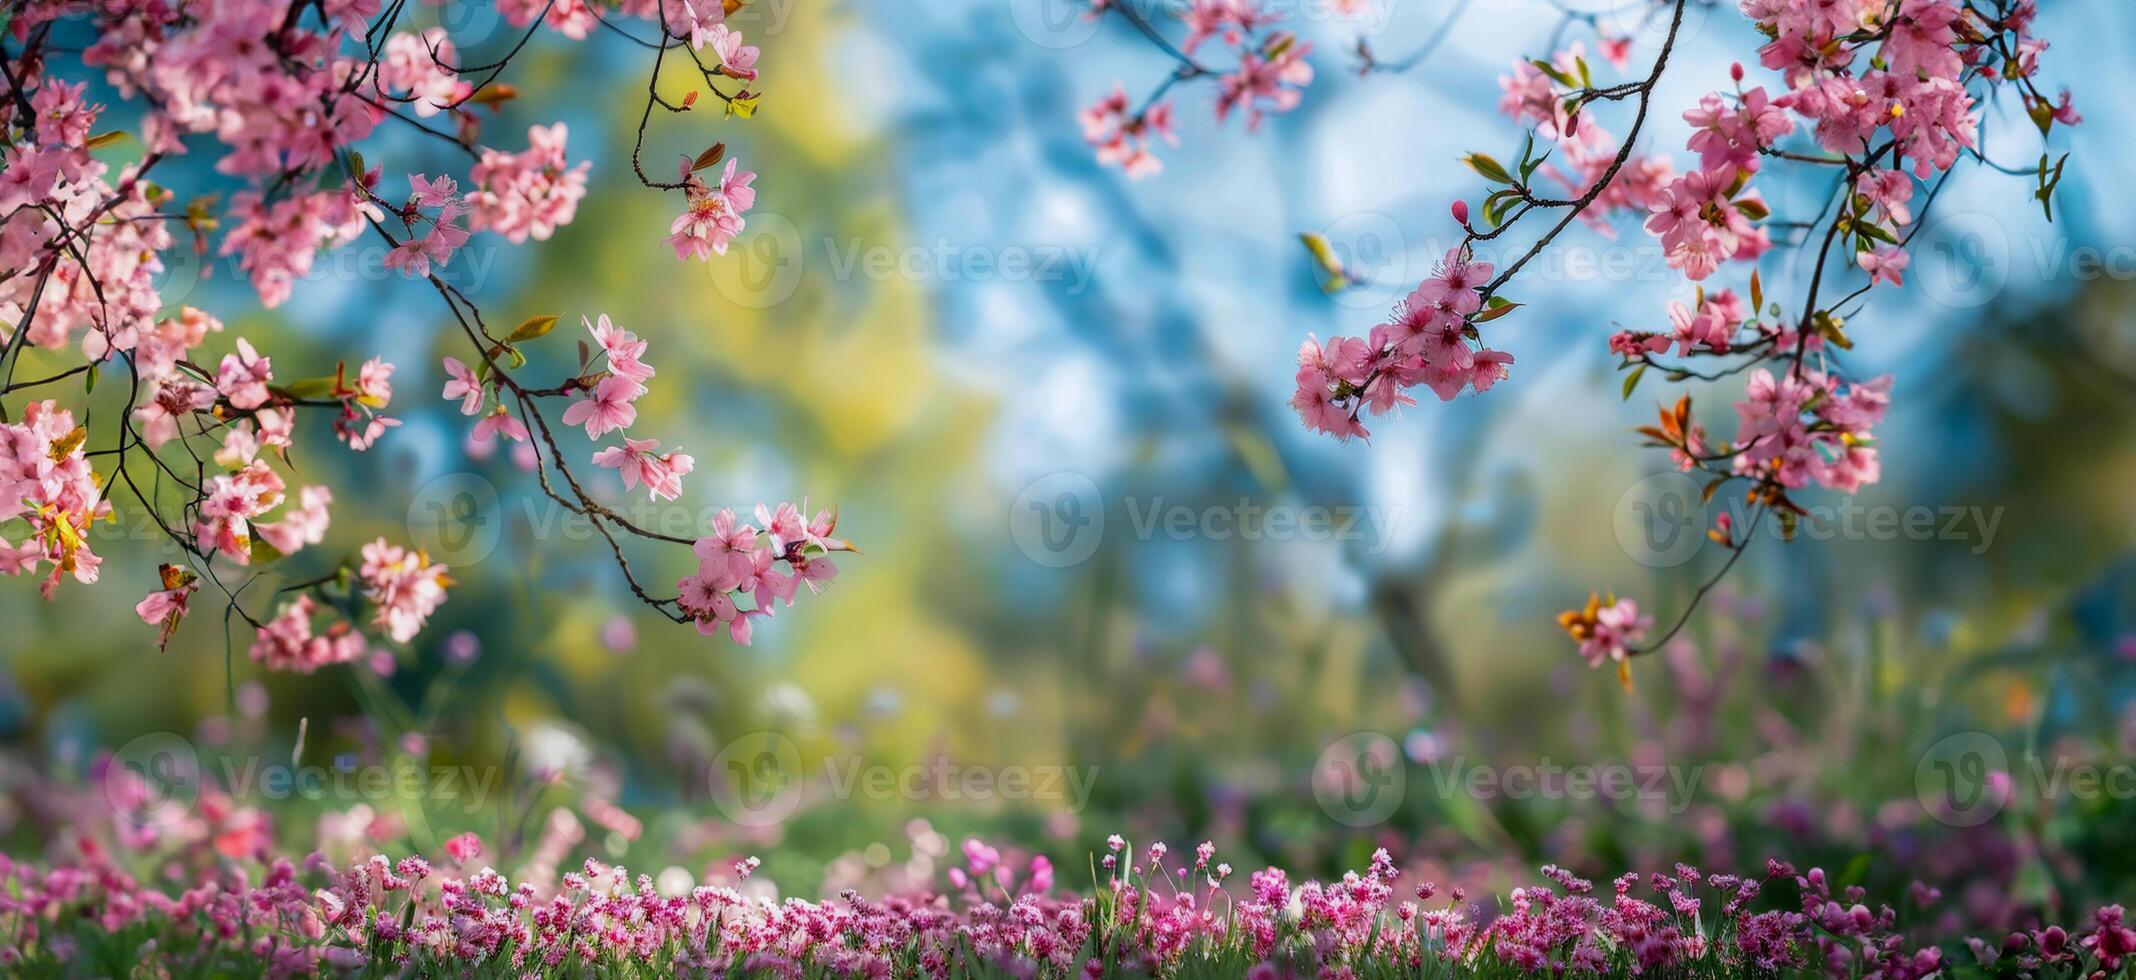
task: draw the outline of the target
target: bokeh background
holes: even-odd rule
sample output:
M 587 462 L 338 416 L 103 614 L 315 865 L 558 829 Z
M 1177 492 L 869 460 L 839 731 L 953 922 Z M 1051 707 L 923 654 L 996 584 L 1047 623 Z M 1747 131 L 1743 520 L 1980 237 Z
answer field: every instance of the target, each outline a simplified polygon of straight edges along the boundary
M 63 846 L 68 830 L 33 788 L 92 779 L 98 759 L 147 737 L 180 740 L 215 784 L 221 759 L 477 767 L 500 781 L 481 807 L 419 791 L 374 798 L 233 796 L 287 841 L 345 834 L 422 849 L 463 828 L 497 838 L 506 863 L 563 823 L 585 853 L 712 882 L 743 852 L 767 860 L 753 886 L 806 895 L 935 879 L 967 834 L 1052 858 L 1072 884 L 1105 836 L 1216 842 L 1233 865 L 1338 874 L 1381 845 L 1435 877 L 1503 886 L 1548 861 L 1606 874 L 1678 860 L 1748 868 L 1780 855 L 1887 891 L 1919 878 L 1966 898 L 1949 912 L 1988 924 L 2131 892 L 2136 803 L 2136 212 L 2124 206 L 2136 9 L 2125 3 L 2043 3 L 2047 78 L 2073 86 L 2085 125 L 2056 133 L 2071 155 L 2051 224 L 2021 177 L 1965 166 L 1928 214 L 1909 281 L 1850 316 L 1856 368 L 1896 374 L 1892 416 L 1880 431 L 1884 473 L 1819 540 L 1761 541 L 1665 654 L 1637 666 L 1631 691 L 1582 664 L 1551 618 L 1598 588 L 1636 596 L 1666 619 L 1719 559 L 1695 545 L 1706 520 L 1634 434 L 1663 388 L 1622 396 L 1603 339 L 1619 326 L 1656 327 L 1674 287 L 1641 231 L 1567 233 L 1569 254 L 1625 257 L 1628 273 L 1541 261 L 1511 291 L 1527 307 L 1494 325 L 1514 374 L 1489 395 L 1417 406 L 1347 446 L 1304 432 L 1286 406 L 1294 348 L 1308 334 L 1360 333 L 1448 247 L 1447 201 L 1477 192 L 1459 153 L 1517 153 L 1518 133 L 1494 114 L 1499 74 L 1545 45 L 1559 9 L 1515 0 L 1290 6 L 1318 74 L 1301 107 L 1252 133 L 1213 121 L 1213 85 L 1176 88 L 1183 142 L 1142 182 L 1096 165 L 1073 116 L 1120 81 L 1139 96 L 1170 63 L 1117 19 L 1083 23 L 1054 1 L 757 2 L 736 21 L 763 50 L 765 102 L 754 120 L 656 119 L 646 159 L 693 155 L 715 139 L 761 177 L 748 231 L 723 261 L 680 264 L 661 240 L 675 200 L 637 187 L 627 160 L 645 85 L 643 52 L 604 31 L 580 43 L 544 34 L 512 68 L 525 98 L 485 124 L 505 147 L 530 123 L 562 118 L 594 184 L 574 223 L 537 248 L 477 239 L 451 270 L 494 320 L 604 314 L 649 339 L 656 377 L 639 426 L 699 460 L 673 520 L 785 498 L 841 508 L 840 532 L 860 545 L 832 589 L 761 626 L 749 649 L 694 635 L 634 606 L 601 545 L 544 505 L 510 459 L 470 460 L 436 363 L 457 346 L 429 288 L 330 263 L 274 312 L 249 303 L 227 264 L 177 272 L 233 329 L 298 336 L 287 357 L 383 353 L 397 363 L 394 431 L 367 455 L 321 451 L 299 462 L 340 490 L 328 550 L 383 536 L 426 542 L 460 582 L 426 634 L 377 663 L 300 677 L 258 671 L 209 603 L 162 654 L 117 598 L 148 591 L 156 542 L 122 522 L 104 546 L 110 588 L 0 589 L 0 735 L 7 743 L 0 831 L 17 851 Z M 1657 104 L 1690 106 L 1756 39 L 1727 5 L 1699 9 Z M 2026 169 L 2041 150 L 2015 103 L 1987 107 L 1987 156 Z M 1551 767 L 1619 766 L 1667 780 L 1659 793 L 1571 793 Z M 1297 240 L 1321 232 L 1370 283 L 1329 296 Z M 437 144 L 386 135 L 389 178 L 465 166 Z M 1413 71 L 1358 75 L 1355 44 L 1397 56 L 1426 42 L 1451 14 L 1461 18 Z M 1766 190 L 1780 216 L 1815 211 L 1823 184 L 1774 178 Z M 455 12 L 463 52 L 508 48 L 514 31 Z M 1763 267 L 1768 294 L 1800 290 L 1800 273 L 1778 254 Z M 1726 385 L 1694 390 L 1710 424 L 1728 427 Z M 1532 791 L 1463 782 L 1477 772 L 1538 775 Z M 680 555 L 643 553 L 653 580 L 684 574 Z M 1663 113 L 1649 145 L 1681 147 L 1682 123 Z M 873 767 L 897 777 L 887 792 L 838 778 Z M 307 554 L 275 573 L 296 582 L 323 568 Z M 1633 31 L 1639 9 L 1586 8 Z M 960 793 L 971 770 L 996 788 Z

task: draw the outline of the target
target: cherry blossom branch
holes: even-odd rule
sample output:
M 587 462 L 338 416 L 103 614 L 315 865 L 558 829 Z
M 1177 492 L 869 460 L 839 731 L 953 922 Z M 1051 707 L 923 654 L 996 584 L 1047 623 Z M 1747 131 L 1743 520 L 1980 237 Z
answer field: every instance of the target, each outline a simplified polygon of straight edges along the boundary
M 1687 394 L 1638 431 L 1705 482 L 1707 500 L 1726 482 L 1746 480 L 1747 525 L 1738 536 L 1735 516 L 1723 512 L 1708 535 L 1730 552 L 1657 641 L 1645 642 L 1652 621 L 1629 599 L 1597 597 L 1559 618 L 1592 665 L 1651 652 L 1675 636 L 1738 561 L 1769 512 L 1788 539 L 1806 512 L 1792 494 L 1812 486 L 1851 494 L 1881 474 L 1871 430 L 1885 414 L 1890 378 L 1852 379 L 1833 351 L 1852 347 L 1844 319 L 1875 285 L 1901 283 L 1912 239 L 1956 163 L 1979 154 L 1976 83 L 1989 88 L 2014 81 L 2042 135 L 2080 121 L 2067 96 L 2050 103 L 2032 80 L 2044 43 L 2030 36 L 2030 4 L 1961 5 L 1955 0 L 1775 0 L 1746 7 L 1770 42 L 1758 49 L 1760 64 L 1781 74 L 1783 95 L 1745 85 L 1742 65 L 1733 68 L 1734 93 L 1710 93 L 1685 114 L 1698 167 L 1679 174 L 1667 159 L 1635 156 L 1656 89 L 1679 38 L 1686 2 L 1678 0 L 1653 68 L 1640 80 L 1598 86 L 1577 47 L 1516 65 L 1500 109 L 1533 129 L 1515 164 L 1471 152 L 1465 164 L 1493 186 L 1474 223 L 1465 200 L 1450 208 L 1464 235 L 1435 271 L 1368 338 L 1309 339 L 1299 352 L 1295 406 L 1307 426 L 1343 438 L 1368 435 L 1361 418 L 1414 403 L 1404 389 L 1426 384 L 1444 400 L 1504 379 L 1513 355 L 1484 348 L 1479 327 L 1516 309 L 1500 292 L 1578 218 L 1600 226 L 1614 213 L 1644 214 L 1670 265 L 1697 287 L 1692 304 L 1670 303 L 1671 331 L 1621 330 L 1610 338 L 1627 400 L 1650 369 L 1675 382 L 1717 382 L 1749 373 L 1735 440 L 1715 442 L 1699 427 Z M 1836 185 L 1813 221 L 1776 223 L 1754 183 L 1766 164 L 1838 171 Z M 1801 230 L 1792 246 L 1817 249 L 1794 317 L 1767 300 L 1755 263 L 1775 246 L 1770 228 Z M 1476 260 L 1474 250 L 1539 212 L 1557 212 L 1544 232 L 1501 269 Z M 1634 101 L 1627 137 L 1615 144 L 1585 116 L 1591 106 Z M 1749 264 L 1748 304 L 1731 289 L 1709 290 L 1702 282 L 1736 261 Z M 2043 153 L 2034 193 L 2049 215 L 2062 166 Z M 1303 238 L 1331 284 L 1352 282 L 1324 240 Z M 1825 290 L 1842 273 L 1837 254 L 1868 280 L 1832 301 Z M 1815 151 L 1783 145 L 1799 119 L 1808 121 Z M 1568 186 L 1562 197 L 1536 190 L 1538 173 Z M 1929 187 L 1915 214 L 1916 181 Z
M 1178 146 L 1172 105 L 1165 97 L 1180 83 L 1204 79 L 1215 79 L 1220 87 L 1214 115 L 1220 124 L 1235 110 L 1245 114 L 1249 131 L 1256 130 L 1267 115 L 1294 109 L 1313 78 L 1313 70 L 1305 59 L 1312 47 L 1289 32 L 1269 29 L 1281 16 L 1262 10 L 1259 0 L 1195 0 L 1182 15 L 1188 26 L 1188 36 L 1176 45 L 1129 0 L 1089 0 L 1091 18 L 1116 13 L 1176 65 L 1138 102 L 1131 103 L 1124 84 L 1116 81 L 1113 92 L 1078 114 L 1087 142 L 1095 148 L 1099 164 L 1119 167 L 1134 180 L 1161 172 L 1162 162 L 1149 150 L 1152 139 Z M 1219 39 L 1235 54 L 1235 66 L 1227 72 L 1195 58 L 1196 49 L 1211 38 Z
M 386 268 L 429 282 L 449 306 L 485 371 L 446 384 L 468 406 L 498 396 L 470 439 L 529 439 L 524 415 L 542 435 L 528 455 L 543 491 L 602 533 L 630 591 L 671 619 L 748 642 L 751 621 L 791 603 L 798 584 L 818 591 L 836 572 L 825 555 L 853 548 L 832 535 L 835 514 L 805 520 L 796 506 L 758 507 L 760 529 L 720 512 L 709 537 L 691 539 L 646 529 L 605 505 L 569 465 L 536 399 L 576 396 L 564 419 L 596 436 L 628 426 L 651 369 L 638 360 L 645 343 L 601 320 L 602 362 L 548 388 L 520 384 L 521 347 L 547 333 L 558 318 L 534 318 L 500 339 L 470 299 L 437 275 L 474 231 L 539 241 L 573 218 L 588 166 L 566 162 L 563 126 L 534 127 L 522 154 L 477 147 L 482 122 L 469 108 L 517 97 L 502 75 L 543 27 L 582 37 L 590 9 L 554 3 L 505 11 L 523 33 L 502 57 L 479 64 L 460 60 L 445 32 L 395 33 L 406 0 L 380 8 L 362 0 L 240 0 L 193 12 L 161 7 L 99 8 L 88 21 L 92 44 L 48 48 L 57 8 L 13 11 L 20 53 L 0 48 L 0 138 L 7 162 L 0 188 L 0 478 L 0 575 L 43 570 L 47 598 L 65 575 L 93 585 L 101 562 L 85 533 L 92 522 L 114 517 L 107 491 L 121 487 L 182 556 L 135 612 L 168 642 L 204 579 L 227 600 L 222 618 L 254 628 L 251 656 L 271 669 L 312 670 L 367 650 L 358 621 L 397 642 L 411 640 L 446 594 L 445 566 L 380 538 L 326 572 L 280 587 L 272 616 L 254 615 L 241 598 L 272 562 L 325 539 L 331 494 L 324 486 L 289 487 L 270 460 L 287 461 L 301 412 L 330 414 L 337 439 L 364 451 L 399 423 L 385 416 L 393 367 L 377 357 L 322 377 L 288 381 L 244 337 L 212 368 L 189 355 L 223 324 L 191 306 L 168 315 L 155 278 L 182 228 L 203 254 L 217 235 L 269 308 L 282 303 L 319 255 L 374 229 L 387 246 Z M 656 18 L 668 48 L 686 52 L 704 78 L 755 79 L 755 52 L 724 22 L 725 6 L 625 0 L 624 12 Z M 386 117 L 446 142 L 473 161 L 467 194 L 450 178 L 410 174 L 411 196 L 397 205 L 378 192 L 383 168 L 365 168 L 357 145 Z M 754 179 L 729 164 L 717 188 L 684 171 L 690 210 L 669 231 L 678 256 L 718 254 L 743 227 Z M 175 194 L 142 179 L 188 135 L 211 131 L 219 142 L 218 169 L 248 181 L 221 215 L 210 196 L 170 208 Z M 59 395 L 63 382 L 80 377 L 86 395 L 113 361 L 126 370 L 126 398 L 108 448 L 91 448 L 88 430 L 56 396 L 28 403 L 17 423 L 3 399 L 19 390 Z M 59 75 L 48 55 L 66 53 L 124 96 L 147 152 L 116 175 L 89 154 L 126 135 L 94 131 L 106 107 L 87 101 L 85 84 Z M 656 500 L 675 498 L 690 457 L 652 451 L 658 441 L 631 439 L 593 455 L 594 464 L 619 470 L 626 490 L 645 482 Z M 634 569 L 617 532 L 694 549 L 701 561 L 674 597 L 655 596 Z M 23 350 L 78 346 L 83 362 L 15 380 Z M 718 94 L 738 116 L 755 103 L 747 90 Z M 140 458 L 154 474 L 146 487 L 135 473 Z M 443 114 L 456 134 L 422 121 Z

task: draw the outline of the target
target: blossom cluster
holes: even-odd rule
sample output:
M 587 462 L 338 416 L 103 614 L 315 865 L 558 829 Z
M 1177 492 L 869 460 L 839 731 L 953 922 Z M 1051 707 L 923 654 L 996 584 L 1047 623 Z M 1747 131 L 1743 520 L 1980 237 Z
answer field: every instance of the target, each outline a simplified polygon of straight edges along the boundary
M 484 114 L 519 96 L 500 76 L 538 29 L 583 39 L 603 15 L 584 3 L 502 4 L 505 21 L 527 31 L 502 59 L 476 65 L 445 28 L 400 29 L 411 8 L 369 0 L 306 3 L 230 0 L 202 6 L 29 3 L 11 11 L 0 132 L 0 397 L 74 381 L 86 395 L 114 376 L 130 390 L 113 432 L 90 431 L 86 411 L 49 396 L 0 410 L 0 574 L 41 574 L 47 599 L 65 577 L 96 583 L 102 560 L 85 532 L 117 504 L 137 506 L 180 552 L 134 611 L 165 645 L 208 583 L 229 600 L 228 616 L 253 628 L 252 657 L 271 669 L 313 670 L 361 655 L 365 630 L 398 643 L 411 641 L 443 600 L 450 577 L 425 555 L 380 538 L 318 577 L 280 590 L 271 615 L 257 616 L 239 600 L 262 567 L 326 542 L 334 494 L 326 485 L 298 484 L 293 460 L 307 414 L 328 416 L 334 437 L 352 451 L 368 451 L 401 423 L 387 415 L 395 366 L 381 356 L 340 362 L 327 374 L 305 377 L 266 335 L 222 339 L 223 319 L 165 296 L 160 285 L 177 248 L 229 256 L 264 308 L 284 305 L 327 253 L 374 231 L 389 245 L 384 266 L 434 287 L 478 355 L 479 371 L 447 357 L 448 390 L 473 414 L 497 394 L 470 438 L 476 449 L 505 437 L 523 469 L 556 468 L 580 498 L 567 504 L 616 530 L 653 537 L 584 495 L 562 459 L 535 451 L 534 432 L 550 435 L 532 399 L 581 393 L 562 417 L 597 438 L 630 425 L 651 369 L 638 359 L 645 343 L 600 321 L 601 359 L 563 387 L 535 392 L 508 375 L 525 362 L 516 345 L 544 332 L 490 338 L 473 301 L 439 276 L 478 232 L 516 243 L 547 240 L 578 215 L 591 165 L 569 158 L 564 124 L 530 125 L 523 151 L 484 144 Z M 667 43 L 645 46 L 689 57 L 732 116 L 754 110 L 757 53 L 726 20 L 743 4 L 718 0 L 627 0 L 616 13 L 658 24 Z M 693 176 L 718 154 L 686 164 L 683 181 L 647 186 L 685 192 L 691 209 L 671 230 L 678 255 L 723 254 L 754 200 L 753 175 L 729 165 L 715 187 Z M 464 173 L 412 172 L 404 199 L 382 197 L 383 165 L 365 164 L 363 151 L 383 126 L 434 138 L 470 163 Z M 660 498 L 675 498 L 692 458 L 630 438 L 593 456 Z M 202 155 L 236 185 L 228 194 L 188 193 L 150 175 L 161 163 L 182 154 Z M 23 354 L 31 347 L 80 360 L 42 377 L 25 376 Z M 119 103 L 111 114 L 90 92 Z
M 1877 480 L 1881 470 L 1873 430 L 1888 408 L 1891 377 L 1851 378 L 1834 354 L 1853 345 L 1842 311 L 1876 287 L 1903 285 L 1912 231 L 1952 168 L 1967 154 L 1980 156 L 1980 101 L 1993 87 L 2016 87 L 2041 135 L 2080 121 L 2067 92 L 2050 100 L 2034 82 L 2046 42 L 2030 33 L 2036 10 L 2031 0 L 1978 7 L 1949 0 L 1741 0 L 1741 10 L 1765 37 L 1756 61 L 1777 74 L 1772 87 L 1747 83 L 1743 65 L 1732 65 L 1733 91 L 1708 93 L 1683 113 L 1692 165 L 1639 151 L 1635 143 L 1682 27 L 1685 0 L 1653 6 L 1671 19 L 1664 41 L 1644 79 L 1599 85 L 1580 43 L 1516 64 L 1501 80 L 1500 110 L 1530 133 L 1517 161 L 1509 164 L 1476 152 L 1463 161 L 1492 187 L 1473 219 L 1466 200 L 1449 209 L 1463 236 L 1432 274 L 1365 338 L 1308 339 L 1299 354 L 1292 403 L 1306 428 L 1345 440 L 1370 434 L 1361 420 L 1414 402 L 1403 390 L 1424 383 L 1443 399 L 1492 388 L 1514 357 L 1486 347 L 1479 326 L 1517 309 L 1499 291 L 1576 218 L 1609 235 L 1618 217 L 1638 216 L 1693 299 L 1668 303 L 1666 328 L 1619 330 L 1607 339 L 1629 396 L 1650 369 L 1677 382 L 1747 378 L 1733 440 L 1713 440 L 1694 416 L 1688 395 L 1640 431 L 1681 469 L 1702 474 L 1709 498 L 1724 484 L 1741 481 L 1752 521 L 1772 515 L 1788 533 L 1805 511 L 1789 494 L 1812 487 L 1850 494 Z M 1642 647 L 1650 622 L 1633 599 L 1596 601 L 1559 619 L 1591 664 L 1622 660 L 1665 642 L 1684 621 Z M 1773 162 L 1836 175 L 1826 208 L 1808 222 L 1776 223 L 1758 183 Z M 1779 246 L 1804 248 L 1810 275 L 1794 311 L 1769 301 L 1757 267 L 1761 258 Z M 1476 244 L 1499 241 L 1530 215 L 1547 215 L 1547 229 L 1502 269 L 1473 260 Z M 1594 120 L 1600 106 L 1636 101 L 1631 130 L 1619 141 Z M 1751 541 L 1746 523 L 1724 513 L 1708 535 L 1736 554 Z M 1325 242 L 1305 237 L 1335 287 L 1350 282 Z M 1602 33 L 1603 58 L 1621 70 L 1630 59 L 1624 39 Z M 2036 197 L 2048 206 L 2060 170 L 2042 160 Z M 1804 230 L 1799 242 L 1774 238 L 1781 227 Z M 1735 275 L 1744 280 L 1710 288 L 1709 281 Z M 1840 294 L 1850 267 L 1859 284 Z
M 71 413 L 49 400 L 31 403 L 19 423 L 0 425 L 0 529 L 19 520 L 28 533 L 19 543 L 0 537 L 0 573 L 11 575 L 31 574 L 48 565 L 42 589 L 49 599 L 62 576 L 70 575 L 83 584 L 96 582 L 102 560 L 90 547 L 88 533 L 91 522 L 108 516 L 112 510 L 84 453 L 86 431 L 76 425 Z
M 1366 339 L 1335 337 L 1323 345 L 1310 337 L 1300 349 L 1292 403 L 1309 429 L 1330 433 L 1341 439 L 1370 436 L 1358 417 L 1362 409 L 1379 415 L 1416 401 L 1404 390 L 1425 384 L 1442 400 L 1450 400 L 1465 390 L 1485 392 L 1507 375 L 1513 355 L 1477 345 L 1473 323 L 1483 303 L 1480 292 L 1492 275 L 1493 265 L 1472 260 L 1465 249 L 1455 249 L 1445 256 L 1436 270 L 1399 304 L 1390 320 L 1374 327 Z
M 735 643 L 750 643 L 753 619 L 772 616 L 777 602 L 790 607 L 801 585 L 818 594 L 838 573 L 828 554 L 853 550 L 850 544 L 834 536 L 837 513 L 823 510 L 806 519 L 803 505 L 784 503 L 769 509 L 759 503 L 754 514 L 760 527 L 741 524 L 731 510 L 722 509 L 714 517 L 711 535 L 698 539 L 692 548 L 700 563 L 695 573 L 678 580 L 679 607 L 705 636 L 725 630 Z M 736 600 L 745 593 L 753 606 L 740 609 Z M 782 573 L 777 564 L 784 563 L 788 570 Z
M 434 855 L 336 860 L 318 851 L 299 861 L 272 856 L 270 825 L 254 812 L 209 797 L 200 824 L 215 860 L 201 863 L 176 895 L 131 875 L 101 838 L 83 834 L 50 867 L 0 859 L 0 965 L 15 970 L 64 970 L 87 963 L 261 977 L 356 972 L 571 974 L 652 970 L 682 976 L 962 976 L 977 973 L 1042 978 L 1233 976 L 1262 980 L 1301 976 L 1545 974 L 1573 976 L 1770 975 L 1799 972 L 1918 980 L 1966 967 L 2004 975 L 2115 976 L 2136 958 L 2136 936 L 2121 905 L 2101 907 L 2072 928 L 2042 923 L 1999 936 L 1923 944 L 1891 904 L 1872 904 L 1860 886 L 1836 887 L 1825 872 L 1770 859 L 1757 874 L 1712 873 L 1687 865 L 1619 876 L 1603 887 L 1555 865 L 1502 896 L 1476 896 L 1427 881 L 1410 884 L 1385 848 L 1340 880 L 1295 882 L 1279 867 L 1236 877 L 1207 841 L 1195 848 L 1192 868 L 1157 843 L 1139 855 L 1115 834 L 1102 857 L 1103 878 L 1088 895 L 1055 894 L 1050 861 L 1035 856 L 1019 870 L 990 845 L 969 839 L 944 891 L 926 889 L 871 898 L 849 889 L 833 900 L 773 899 L 751 883 L 758 859 L 739 859 L 707 885 L 641 874 L 593 858 L 560 875 L 538 868 L 516 882 L 484 862 L 495 853 L 472 833 L 450 838 Z M 1943 896 L 1917 883 L 1911 906 L 1931 915 Z
M 1115 12 L 1156 42 L 1178 65 L 1140 105 L 1131 102 L 1123 84 L 1116 82 L 1112 93 L 1078 112 L 1085 140 L 1095 149 L 1099 164 L 1120 167 L 1127 176 L 1138 179 L 1161 172 L 1162 163 L 1151 150 L 1152 139 L 1178 146 L 1173 104 L 1165 95 L 1177 82 L 1208 78 L 1218 83 L 1213 117 L 1220 125 L 1235 113 L 1245 116 L 1247 130 L 1257 130 L 1267 116 L 1296 109 L 1315 76 L 1307 57 L 1312 46 L 1291 32 L 1275 28 L 1284 15 L 1256 0 L 1191 0 L 1175 9 L 1186 28 L 1185 38 L 1175 47 L 1163 38 L 1131 0 L 1089 0 L 1091 18 Z M 1210 68 L 1197 54 L 1212 38 L 1229 50 L 1232 68 Z

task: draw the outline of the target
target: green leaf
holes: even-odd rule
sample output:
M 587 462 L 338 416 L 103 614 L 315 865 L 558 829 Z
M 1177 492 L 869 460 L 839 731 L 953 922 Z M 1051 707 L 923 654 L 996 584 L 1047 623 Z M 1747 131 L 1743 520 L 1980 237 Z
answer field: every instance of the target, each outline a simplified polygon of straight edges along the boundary
M 551 332 L 558 321 L 559 317 L 555 315 L 538 315 L 526 319 L 507 336 L 506 343 L 514 343 L 541 338 Z
M 1520 307 L 1522 304 L 1510 302 L 1505 302 L 1501 304 L 1496 304 L 1469 319 L 1471 324 L 1479 324 L 1491 321 L 1501 317 Z M 1493 297 L 1494 301 L 1499 298 Z
M 1519 192 L 1508 189 L 1497 191 L 1486 198 L 1481 212 L 1487 226 L 1495 228 L 1502 223 L 1506 215 L 1506 208 L 1512 203 L 1519 200 Z
M 262 537 L 255 536 L 250 539 L 249 553 L 251 562 L 255 564 L 271 563 L 284 557 L 283 553 L 270 544 Z
M 1628 401 L 1630 397 L 1642 379 L 1647 369 L 1646 364 L 1642 364 L 1627 376 L 1622 385 L 1622 400 Z
M 1530 59 L 1530 63 L 1548 77 L 1560 84 L 1567 87 L 1580 87 L 1578 80 L 1548 60 L 1537 58 Z
M 1543 155 L 1523 163 L 1520 168 L 1521 178 L 1524 183 L 1532 183 L 1533 174 L 1549 157 L 1553 151 L 1546 151 Z
M 516 349 L 508 344 L 498 344 L 489 349 L 485 361 L 485 366 L 502 357 L 510 361 L 510 366 L 515 370 L 524 366 L 526 362 L 526 357 Z
M 1333 276 L 1342 276 L 1344 271 L 1342 265 L 1325 236 L 1310 232 L 1299 233 L 1299 239 L 1321 270 Z
M 1482 177 L 1493 182 L 1505 184 L 1513 184 L 1514 180 L 1501 164 L 1490 156 L 1479 153 L 1470 153 L 1463 158 L 1463 162 Z
M 752 118 L 758 106 L 760 96 L 754 93 L 745 92 L 734 97 L 726 103 L 727 115 L 731 117 Z
M 1770 212 L 1763 202 L 1754 198 L 1747 198 L 1733 202 L 1738 211 L 1753 221 L 1760 220 L 1769 216 Z
M 283 391 L 291 397 L 302 399 L 321 398 L 331 395 L 335 389 L 336 378 L 329 376 L 300 379 L 283 387 Z

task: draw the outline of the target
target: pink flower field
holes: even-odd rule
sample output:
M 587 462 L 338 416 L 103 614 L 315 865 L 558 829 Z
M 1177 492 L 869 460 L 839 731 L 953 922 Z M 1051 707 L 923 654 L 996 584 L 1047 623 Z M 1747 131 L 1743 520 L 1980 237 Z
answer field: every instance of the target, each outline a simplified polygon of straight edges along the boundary
M 2101 0 L 0 0 L 0 976 L 1158 978 L 1636 977 L 2101 978 L 2136 973 L 2136 463 L 2136 226 L 2122 165 L 2136 147 L 2136 5 Z

